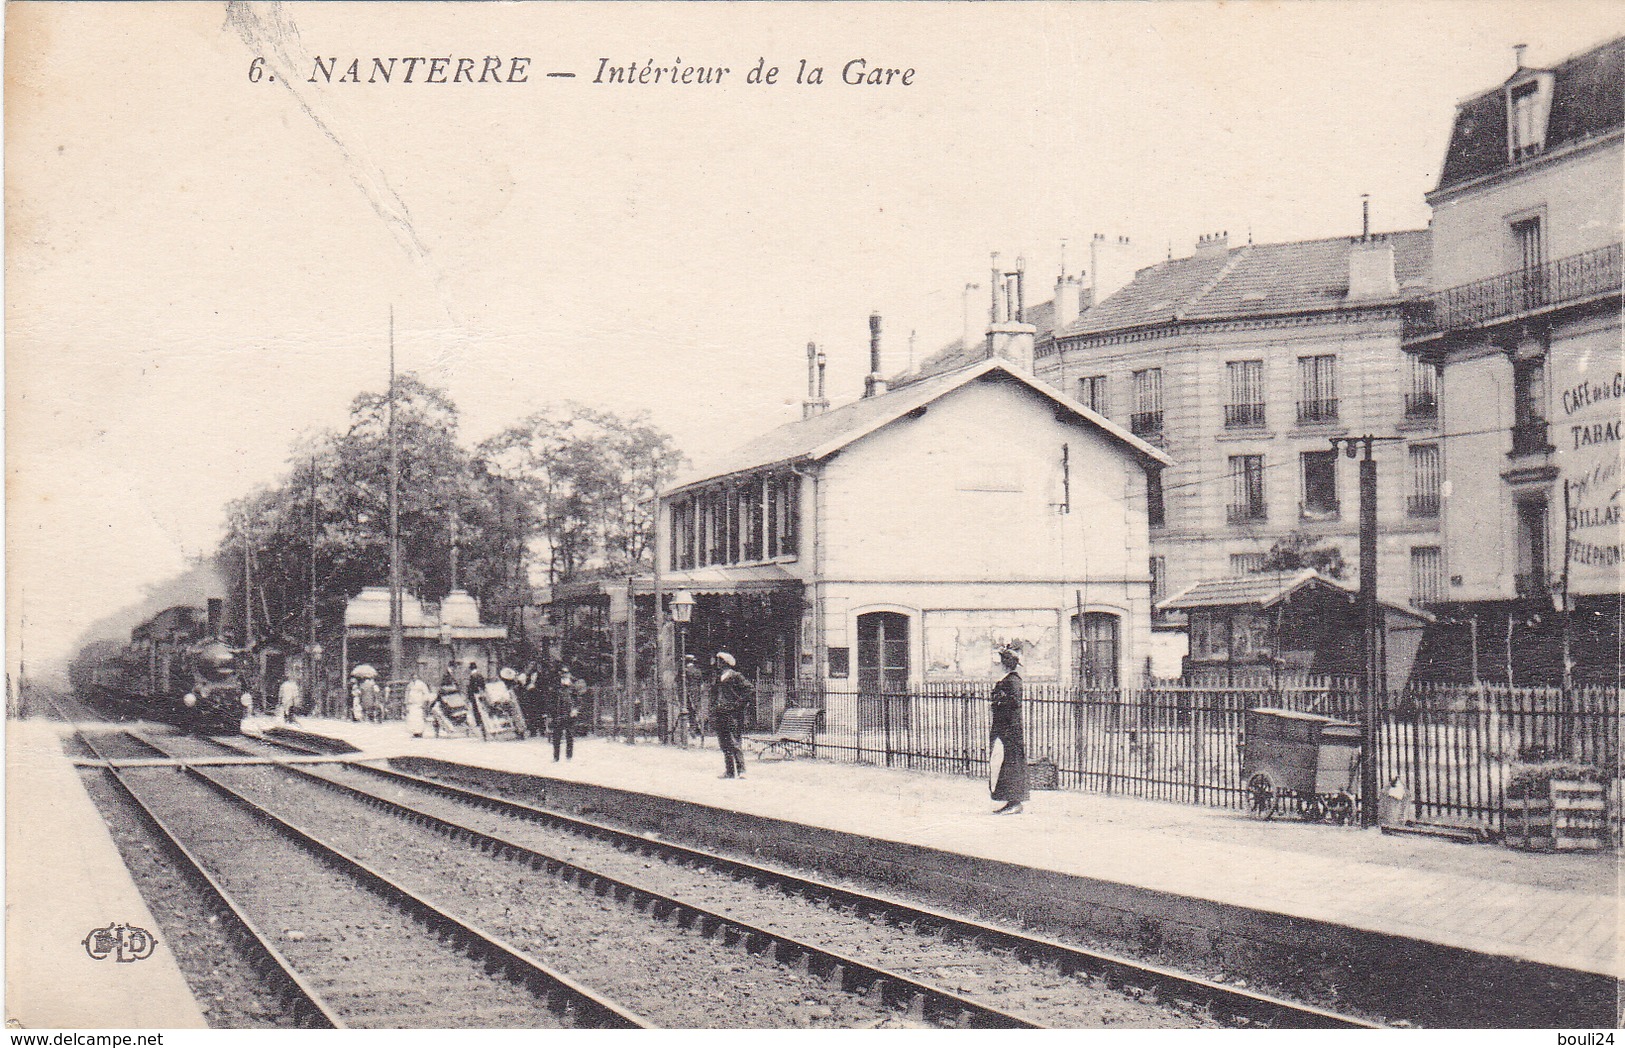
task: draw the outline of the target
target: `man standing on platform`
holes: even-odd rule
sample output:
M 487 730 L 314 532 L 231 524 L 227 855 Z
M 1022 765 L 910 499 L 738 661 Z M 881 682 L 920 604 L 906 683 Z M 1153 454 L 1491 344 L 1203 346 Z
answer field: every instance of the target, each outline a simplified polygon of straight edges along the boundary
M 720 778 L 728 779 L 745 777 L 744 757 L 741 746 L 741 733 L 746 712 L 753 704 L 749 682 L 737 671 L 735 658 L 727 651 L 718 651 L 714 657 L 713 665 L 717 672 L 712 705 L 713 726 L 725 759 L 725 772 Z
M 568 666 L 562 666 L 557 686 L 550 692 L 548 715 L 554 762 L 560 761 L 561 747 L 566 760 L 573 760 L 573 747 L 575 735 L 575 718 L 578 714 L 575 681 Z

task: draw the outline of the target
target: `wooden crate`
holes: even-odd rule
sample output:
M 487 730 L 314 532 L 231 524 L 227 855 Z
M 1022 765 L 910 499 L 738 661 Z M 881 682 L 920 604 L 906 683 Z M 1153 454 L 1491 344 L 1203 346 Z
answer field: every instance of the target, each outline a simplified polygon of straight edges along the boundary
M 1548 795 L 1506 799 L 1504 810 L 1504 839 L 1510 846 L 1543 851 L 1596 850 L 1602 848 L 1608 836 L 1606 794 L 1601 784 L 1561 780 L 1552 780 Z

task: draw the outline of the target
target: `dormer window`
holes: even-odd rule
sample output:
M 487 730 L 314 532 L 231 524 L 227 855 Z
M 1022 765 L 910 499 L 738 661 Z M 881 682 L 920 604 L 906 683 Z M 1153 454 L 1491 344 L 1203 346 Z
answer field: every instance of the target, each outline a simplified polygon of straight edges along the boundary
M 1538 154 L 1543 150 L 1548 115 L 1550 106 L 1551 76 L 1546 73 L 1537 73 L 1507 87 L 1507 115 L 1509 159 L 1515 163 Z

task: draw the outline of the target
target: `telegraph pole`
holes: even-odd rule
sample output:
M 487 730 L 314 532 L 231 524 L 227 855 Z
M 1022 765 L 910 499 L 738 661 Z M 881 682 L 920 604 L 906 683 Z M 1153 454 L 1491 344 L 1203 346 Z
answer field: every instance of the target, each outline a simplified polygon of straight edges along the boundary
M 1360 485 L 1359 493 L 1360 553 L 1358 606 L 1361 634 L 1361 683 L 1363 756 L 1361 762 L 1361 824 L 1365 827 L 1375 826 L 1378 820 L 1379 774 L 1377 754 L 1381 703 L 1385 692 L 1381 611 L 1377 596 L 1377 469 L 1372 450 L 1375 443 L 1401 441 L 1401 437 L 1379 437 L 1367 434 L 1361 437 L 1334 437 L 1329 440 L 1335 450 L 1341 447 L 1347 457 L 1353 459 L 1363 450 L 1359 471 Z
M 396 383 L 393 308 L 391 305 L 389 316 L 389 382 L 387 406 L 388 472 L 388 510 L 390 631 L 389 640 L 389 681 L 399 681 L 403 656 L 401 572 L 399 558 L 399 468 L 396 423 Z

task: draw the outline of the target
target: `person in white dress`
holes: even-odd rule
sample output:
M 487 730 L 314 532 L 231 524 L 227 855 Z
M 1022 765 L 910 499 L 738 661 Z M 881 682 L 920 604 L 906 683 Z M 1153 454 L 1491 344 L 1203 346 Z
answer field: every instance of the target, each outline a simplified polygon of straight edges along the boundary
M 278 690 L 277 718 L 289 724 L 295 723 L 294 715 L 300 705 L 301 697 L 301 690 L 299 684 L 289 675 L 284 678 Z
M 435 693 L 423 679 L 421 665 L 410 680 L 406 693 L 405 711 L 406 723 L 412 737 L 420 739 L 424 735 L 429 708 L 435 700 Z

